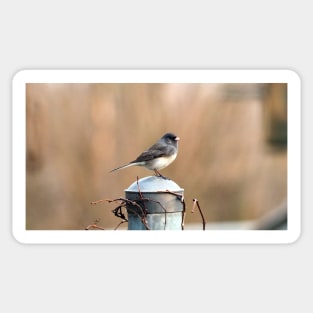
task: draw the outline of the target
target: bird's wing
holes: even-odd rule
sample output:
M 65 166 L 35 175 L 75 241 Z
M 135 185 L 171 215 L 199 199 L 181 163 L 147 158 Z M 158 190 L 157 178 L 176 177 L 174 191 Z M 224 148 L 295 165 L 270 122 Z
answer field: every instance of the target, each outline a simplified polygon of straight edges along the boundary
M 165 152 L 157 149 L 155 150 L 153 150 L 149 149 L 149 150 L 142 152 L 134 161 L 130 162 L 133 163 L 147 161 L 152 160 L 156 158 L 164 156 Z
M 153 159 L 165 156 L 167 156 L 173 152 L 174 152 L 175 148 L 173 146 L 166 144 L 165 144 L 162 142 L 158 142 L 153 145 L 147 150 L 143 152 L 133 161 L 130 163 L 134 163 L 136 162 L 153 160 Z

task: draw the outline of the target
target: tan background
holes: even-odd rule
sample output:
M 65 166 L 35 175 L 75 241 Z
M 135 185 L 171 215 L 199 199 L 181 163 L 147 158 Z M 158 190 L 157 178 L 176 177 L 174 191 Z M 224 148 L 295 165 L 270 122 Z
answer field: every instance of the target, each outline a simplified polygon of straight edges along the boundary
M 170 130 L 180 137 L 178 157 L 175 162 L 161 172 L 184 188 L 187 207 L 186 223 L 201 223 L 199 214 L 190 214 L 193 197 L 198 199 L 208 223 L 223 221 L 241 221 L 255 219 L 278 206 L 287 198 L 287 187 L 286 118 L 287 114 L 286 85 L 282 84 L 27 84 L 27 180 L 26 184 L 27 204 L 27 229 L 83 229 L 95 220 L 100 219 L 99 225 L 107 229 L 113 229 L 119 221 L 110 211 L 116 206 L 107 204 L 89 205 L 94 200 L 124 196 L 124 190 L 139 177 L 149 176 L 153 173 L 143 168 L 135 167 L 112 173 L 108 173 L 112 168 L 130 161 Z

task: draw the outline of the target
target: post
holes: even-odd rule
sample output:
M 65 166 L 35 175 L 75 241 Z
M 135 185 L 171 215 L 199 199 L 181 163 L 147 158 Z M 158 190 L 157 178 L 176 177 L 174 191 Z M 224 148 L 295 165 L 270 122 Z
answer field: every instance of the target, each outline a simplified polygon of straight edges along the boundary
M 171 180 L 155 176 L 149 176 L 136 181 L 125 190 L 126 199 L 130 200 L 126 207 L 128 215 L 128 230 L 182 230 L 183 226 L 184 211 L 183 194 L 184 190 Z

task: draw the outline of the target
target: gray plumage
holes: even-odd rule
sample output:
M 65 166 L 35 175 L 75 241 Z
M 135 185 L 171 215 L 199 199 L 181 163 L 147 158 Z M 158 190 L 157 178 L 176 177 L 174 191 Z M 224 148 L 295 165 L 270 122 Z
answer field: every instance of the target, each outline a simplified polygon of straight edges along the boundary
M 117 167 L 110 171 L 111 172 L 132 166 L 143 166 L 150 170 L 153 170 L 157 176 L 163 176 L 157 171 L 164 168 L 173 162 L 176 158 L 178 150 L 178 140 L 181 139 L 172 133 L 166 133 L 162 138 L 148 149 L 140 154 L 136 159 L 124 165 Z

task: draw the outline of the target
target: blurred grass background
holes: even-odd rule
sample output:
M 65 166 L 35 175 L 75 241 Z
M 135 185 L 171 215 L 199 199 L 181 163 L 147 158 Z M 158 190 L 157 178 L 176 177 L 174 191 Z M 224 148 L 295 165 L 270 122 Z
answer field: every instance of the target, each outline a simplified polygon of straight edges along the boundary
M 207 222 L 240 221 L 256 219 L 280 205 L 287 198 L 287 84 L 137 84 L 27 84 L 26 97 L 27 138 L 26 165 L 26 229 L 82 229 L 100 218 L 99 226 L 112 230 L 119 221 L 111 212 L 115 205 L 102 204 L 90 205 L 91 201 L 107 198 L 123 197 L 125 189 L 139 177 L 149 176 L 153 173 L 141 167 L 134 167 L 109 174 L 110 169 L 135 159 L 137 155 L 156 141 L 166 132 L 173 132 L 180 137 L 178 157 L 175 162 L 161 172 L 185 189 L 185 199 L 187 206 L 186 223 L 201 223 L 199 214 L 190 214 L 193 197 L 198 199 Z

